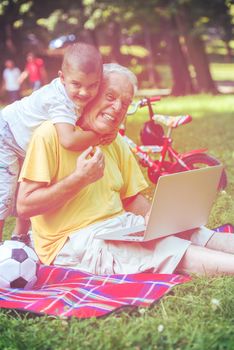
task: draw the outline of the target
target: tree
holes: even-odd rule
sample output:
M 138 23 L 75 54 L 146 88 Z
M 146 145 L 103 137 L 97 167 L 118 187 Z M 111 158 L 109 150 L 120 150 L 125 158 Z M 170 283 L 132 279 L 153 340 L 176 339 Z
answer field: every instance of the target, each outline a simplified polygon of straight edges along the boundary
M 188 62 L 186 56 L 183 51 L 180 42 L 179 34 L 177 28 L 175 19 L 172 15 L 168 20 L 164 21 L 163 27 L 165 30 L 165 37 L 168 44 L 168 48 L 169 62 L 171 67 L 173 80 L 173 84 L 171 94 L 176 96 L 192 94 L 196 92 L 196 90 L 192 81 L 188 67 Z
M 175 18 L 181 34 L 184 37 L 187 49 L 188 57 L 189 62 L 193 65 L 196 74 L 197 86 L 197 90 L 200 92 L 204 92 L 217 93 L 217 89 L 213 81 L 210 73 L 208 57 L 205 50 L 205 43 L 203 39 L 204 34 L 207 34 L 210 28 L 221 28 L 227 37 L 229 32 L 229 38 L 230 40 L 231 24 L 231 18 L 229 12 L 229 6 L 231 1 L 227 0 L 213 0 L 212 2 L 208 1 L 205 2 L 201 0 L 189 0 L 185 2 L 180 0 L 173 1 L 173 8 L 176 4 Z
M 5 57 L 10 56 L 18 57 L 15 54 L 24 52 L 24 48 L 28 43 L 24 42 L 28 34 L 36 33 L 38 38 L 43 40 L 43 28 L 36 23 L 39 18 L 49 16 L 54 10 L 62 8 L 62 9 L 67 10 L 70 6 L 67 1 L 61 0 L 51 0 L 43 3 L 43 7 L 40 0 L 6 0 L 1 2 L 0 7 L 0 44 L 1 52 L 3 52 Z M 77 5 L 79 1 L 76 1 L 76 7 Z
M 177 95 L 183 95 L 196 91 L 216 93 L 216 89 L 210 73 L 204 38 L 211 28 L 216 30 L 224 40 L 231 60 L 230 41 L 232 37 L 233 27 L 230 14 L 230 7 L 233 0 L 214 0 L 210 1 L 196 0 L 147 0 L 143 2 L 139 0 L 88 0 L 51 0 L 43 3 L 39 0 L 5 0 L 0 3 L 0 47 L 5 56 L 12 55 L 16 56 L 17 52 L 24 53 L 30 44 L 24 40 L 30 35 L 44 43 L 45 49 L 52 37 L 72 33 L 76 34 L 78 39 L 88 41 L 97 46 L 110 46 L 110 52 L 107 59 L 128 65 L 137 72 L 140 65 L 147 71 L 147 81 L 149 86 L 155 86 L 157 82 L 156 68 L 159 61 L 163 55 L 164 62 L 169 63 L 171 67 L 173 82 L 172 92 Z M 148 55 L 144 58 L 137 59 L 129 54 L 128 56 L 123 54 L 123 43 L 125 47 L 130 40 L 132 44 L 139 44 L 147 49 Z M 166 42 L 165 48 L 160 51 L 164 54 L 159 57 L 157 54 L 160 44 Z M 191 65 L 194 69 L 195 77 L 191 77 Z
M 115 1 L 98 0 L 98 5 L 103 7 L 106 3 L 106 12 L 108 8 L 107 21 L 114 17 L 121 24 L 116 31 L 116 35 L 113 35 L 112 45 L 118 53 L 120 50 L 120 32 L 119 27 L 123 26 L 130 31 L 133 26 L 137 24 L 142 33 L 144 47 L 146 47 L 149 53 L 145 64 L 147 68 L 148 76 L 148 81 L 151 86 L 156 86 L 155 73 L 155 66 L 156 62 L 154 54 L 155 41 L 152 39 L 156 32 L 161 34 L 161 39 L 166 39 L 168 46 L 169 62 L 171 66 L 173 79 L 174 81 L 172 90 L 176 95 L 192 93 L 195 91 L 188 67 L 189 63 L 193 63 L 197 74 L 197 90 L 215 92 L 215 87 L 209 72 L 209 68 L 202 42 L 198 36 L 191 39 L 189 28 L 184 29 L 180 24 L 179 20 L 182 15 L 183 6 L 179 3 L 182 0 L 172 1 L 149 0 L 144 2 L 144 6 L 140 1 L 135 0 L 127 1 L 119 1 L 117 5 Z M 180 43 L 180 37 L 182 34 L 186 40 L 187 51 L 190 52 L 195 48 L 195 53 L 186 57 Z M 163 23 L 164 33 L 160 25 Z

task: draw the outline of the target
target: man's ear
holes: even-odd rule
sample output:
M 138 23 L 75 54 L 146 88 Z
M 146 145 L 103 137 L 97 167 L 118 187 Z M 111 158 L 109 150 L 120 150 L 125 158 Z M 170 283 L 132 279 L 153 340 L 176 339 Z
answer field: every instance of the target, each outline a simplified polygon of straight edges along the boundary
M 65 83 L 64 80 L 64 75 L 62 71 L 60 69 L 58 72 L 58 75 L 63 85 Z

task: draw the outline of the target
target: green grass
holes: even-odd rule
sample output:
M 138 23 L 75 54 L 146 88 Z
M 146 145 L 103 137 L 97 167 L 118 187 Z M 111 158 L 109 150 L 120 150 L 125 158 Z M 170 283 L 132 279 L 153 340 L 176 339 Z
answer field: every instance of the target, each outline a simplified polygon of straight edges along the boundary
M 228 86 L 232 87 L 234 83 L 234 63 L 213 63 L 211 62 L 209 66 L 211 75 L 213 80 L 218 84 L 224 84 L 224 83 Z M 156 82 L 156 87 L 160 89 L 169 89 L 172 85 L 172 75 L 170 67 L 166 64 L 156 64 L 155 68 L 160 77 L 160 82 L 158 79 Z M 135 62 L 131 68 L 136 74 L 139 74 L 143 68 L 140 64 L 136 65 Z M 148 85 L 148 81 L 141 81 L 141 89 L 147 89 Z M 152 89 L 148 89 L 150 94 L 151 90 Z M 190 69 L 193 69 L 192 65 Z
M 123 310 L 118 315 L 114 314 L 102 319 L 79 320 L 75 319 L 58 319 L 51 317 L 40 317 L 4 310 L 0 311 L 0 350 L 38 349 L 42 350 L 113 349 L 119 350 L 128 349 L 134 350 L 147 349 L 165 350 L 169 349 L 204 350 L 208 349 L 223 350 L 230 350 L 234 348 L 234 333 L 233 329 L 234 315 L 234 305 L 233 301 L 234 285 L 234 277 L 200 278 L 194 276 L 191 282 L 175 288 L 158 303 L 147 309 L 142 308 L 137 310 Z M 227 189 L 219 195 L 211 214 L 209 226 L 213 227 L 228 222 L 234 223 L 234 169 L 233 165 L 234 155 L 234 111 L 233 96 L 207 96 L 204 95 L 180 98 L 165 98 L 157 104 L 159 113 L 174 114 L 190 113 L 193 117 L 193 122 L 174 130 L 174 147 L 181 151 L 186 151 L 194 148 L 207 147 L 210 153 L 221 159 L 226 166 L 229 183 Z M 141 112 L 128 118 L 128 133 L 137 141 L 142 122 L 146 120 L 145 110 L 141 110 Z M 5 237 L 9 236 L 12 229 L 13 219 L 9 219 L 5 232 Z M 151 186 L 147 194 L 152 197 L 153 186 Z
M 212 78 L 216 81 L 234 81 L 234 63 L 211 63 L 210 66 Z

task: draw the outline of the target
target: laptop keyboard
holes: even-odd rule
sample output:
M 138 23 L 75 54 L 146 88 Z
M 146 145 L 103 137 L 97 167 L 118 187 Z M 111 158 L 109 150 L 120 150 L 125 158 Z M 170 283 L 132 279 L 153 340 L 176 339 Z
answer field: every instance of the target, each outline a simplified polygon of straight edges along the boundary
M 130 236 L 131 237 L 143 237 L 144 235 L 144 231 L 140 231 L 142 232 L 137 232 L 125 235 L 128 237 Z

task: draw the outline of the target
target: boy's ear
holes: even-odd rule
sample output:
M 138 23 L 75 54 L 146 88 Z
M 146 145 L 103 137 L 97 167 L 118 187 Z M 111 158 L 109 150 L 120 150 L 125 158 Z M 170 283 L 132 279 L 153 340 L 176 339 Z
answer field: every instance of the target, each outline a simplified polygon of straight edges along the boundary
M 64 75 L 62 71 L 60 69 L 58 72 L 58 75 L 62 83 L 64 84 Z

